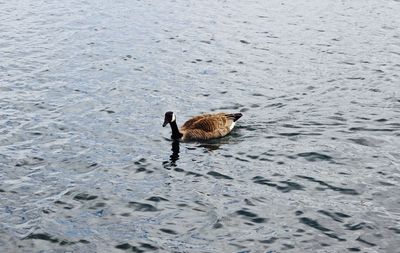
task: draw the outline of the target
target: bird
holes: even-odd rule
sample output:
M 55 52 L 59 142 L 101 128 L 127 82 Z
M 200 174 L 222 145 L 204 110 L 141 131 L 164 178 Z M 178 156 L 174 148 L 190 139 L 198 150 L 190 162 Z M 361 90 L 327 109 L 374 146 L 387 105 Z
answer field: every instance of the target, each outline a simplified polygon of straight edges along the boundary
M 242 117 L 242 113 L 211 113 L 198 115 L 193 117 L 187 121 L 178 129 L 176 121 L 176 115 L 171 111 L 165 112 L 164 122 L 162 126 L 164 127 L 168 124 L 170 124 L 172 132 L 171 138 L 174 140 L 183 141 L 197 141 L 208 140 L 223 137 L 230 133 L 234 127 L 237 120 Z

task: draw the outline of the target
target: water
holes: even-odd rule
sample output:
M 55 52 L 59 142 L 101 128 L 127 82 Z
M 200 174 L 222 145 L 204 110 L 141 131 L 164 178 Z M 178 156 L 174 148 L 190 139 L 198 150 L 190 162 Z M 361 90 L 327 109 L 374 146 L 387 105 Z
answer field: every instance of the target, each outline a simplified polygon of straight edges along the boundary
M 400 240 L 399 164 L 400 160 L 400 19 L 400 1 L 363 1 L 182 1 L 23 1 L 0 1 L 0 252 L 248 252 L 399 252 Z M 175 111 L 179 125 L 192 115 L 213 111 L 242 112 L 243 116 L 232 134 L 225 138 L 205 143 L 170 143 L 170 129 L 161 127 L 164 113 L 169 110 Z

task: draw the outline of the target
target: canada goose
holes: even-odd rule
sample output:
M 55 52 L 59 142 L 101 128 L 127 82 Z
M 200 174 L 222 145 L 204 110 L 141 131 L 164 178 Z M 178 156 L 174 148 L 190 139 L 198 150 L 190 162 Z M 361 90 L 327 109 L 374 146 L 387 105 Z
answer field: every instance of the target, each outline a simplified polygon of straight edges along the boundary
M 180 129 L 178 129 L 176 121 L 176 115 L 170 111 L 165 113 L 165 117 L 163 125 L 164 128 L 169 122 L 172 132 L 171 138 L 174 140 L 181 140 L 185 141 L 192 140 L 206 140 L 223 137 L 229 133 L 233 128 L 236 122 L 242 115 L 241 113 L 237 113 L 229 114 L 225 113 L 205 114 L 200 115 L 193 117 L 189 120 L 184 123 Z

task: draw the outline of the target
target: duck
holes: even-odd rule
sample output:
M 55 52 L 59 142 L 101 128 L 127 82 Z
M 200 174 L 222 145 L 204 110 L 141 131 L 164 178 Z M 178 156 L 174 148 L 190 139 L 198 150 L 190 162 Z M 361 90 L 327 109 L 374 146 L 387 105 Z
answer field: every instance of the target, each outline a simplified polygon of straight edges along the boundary
M 242 113 L 208 113 L 199 115 L 193 117 L 187 121 L 179 128 L 178 127 L 176 121 L 176 116 L 173 111 L 169 111 L 165 113 L 164 122 L 162 126 L 164 127 L 168 124 L 170 124 L 172 132 L 171 138 L 174 140 L 183 141 L 201 141 L 219 138 L 223 137 L 230 133 L 234 127 L 237 120 L 242 117 Z

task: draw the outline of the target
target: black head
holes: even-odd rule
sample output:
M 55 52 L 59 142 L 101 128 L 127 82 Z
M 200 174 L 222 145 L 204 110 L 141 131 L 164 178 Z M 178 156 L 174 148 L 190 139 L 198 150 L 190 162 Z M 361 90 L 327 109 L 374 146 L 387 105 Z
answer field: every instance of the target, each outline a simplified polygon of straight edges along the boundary
M 173 112 L 169 111 L 165 113 L 165 116 L 163 126 L 164 127 L 169 123 L 170 123 L 176 120 L 176 118 Z

